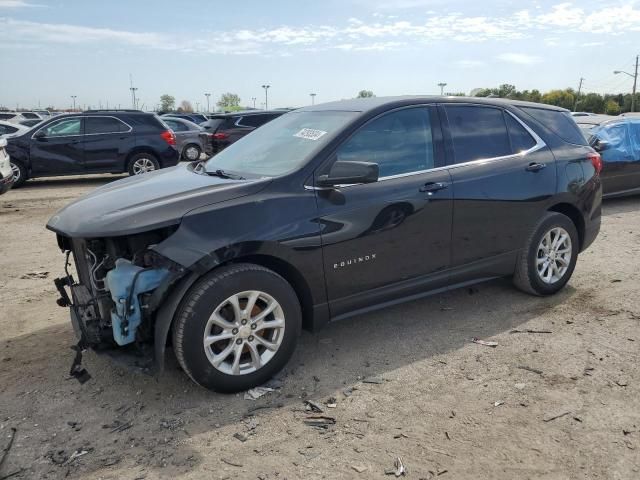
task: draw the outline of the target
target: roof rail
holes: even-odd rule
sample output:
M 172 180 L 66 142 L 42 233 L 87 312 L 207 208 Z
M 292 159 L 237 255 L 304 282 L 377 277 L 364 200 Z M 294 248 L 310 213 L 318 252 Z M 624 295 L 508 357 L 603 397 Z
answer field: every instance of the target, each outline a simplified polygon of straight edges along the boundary
M 133 109 L 92 109 L 90 110 L 85 110 L 84 113 L 105 112 L 119 112 L 138 113 L 145 113 L 141 110 Z

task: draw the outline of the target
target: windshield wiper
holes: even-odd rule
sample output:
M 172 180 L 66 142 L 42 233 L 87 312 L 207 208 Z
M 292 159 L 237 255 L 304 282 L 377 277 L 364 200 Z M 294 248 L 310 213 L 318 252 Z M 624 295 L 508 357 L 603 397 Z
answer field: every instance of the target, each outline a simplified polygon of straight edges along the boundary
M 229 179 L 244 180 L 245 178 L 239 175 L 228 172 L 223 171 L 222 169 L 218 169 L 214 171 L 207 171 L 207 175 L 217 176 L 221 178 Z

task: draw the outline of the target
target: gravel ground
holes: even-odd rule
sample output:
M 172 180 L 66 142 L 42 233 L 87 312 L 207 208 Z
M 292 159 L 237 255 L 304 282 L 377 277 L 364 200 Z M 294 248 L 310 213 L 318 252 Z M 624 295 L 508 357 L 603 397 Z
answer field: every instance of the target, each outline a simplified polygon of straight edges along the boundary
M 171 359 L 166 372 L 158 379 L 131 372 L 103 357 L 88 352 L 84 362 L 93 378 L 83 386 L 68 377 L 74 338 L 66 309 L 58 308 L 52 279 L 60 274 L 64 263 L 53 236 L 43 225 L 53 212 L 81 194 L 113 179 L 113 176 L 39 180 L 0 197 L 0 459 L 15 427 L 15 441 L 0 468 L 0 478 L 31 479 L 154 479 L 158 478 L 213 479 L 382 478 L 400 456 L 410 479 L 640 479 L 640 305 L 638 297 L 640 262 L 640 197 L 605 202 L 602 232 L 594 245 L 580 257 L 573 279 L 565 290 L 552 298 L 535 298 L 516 291 L 507 280 L 495 281 L 413 302 L 334 324 L 316 334 L 303 333 L 295 356 L 281 376 L 281 388 L 257 400 L 211 393 L 192 384 Z M 316 402 L 336 422 L 322 429 L 306 424 L 305 400 Z M 495 348 L 469 342 L 472 337 L 498 342 Z

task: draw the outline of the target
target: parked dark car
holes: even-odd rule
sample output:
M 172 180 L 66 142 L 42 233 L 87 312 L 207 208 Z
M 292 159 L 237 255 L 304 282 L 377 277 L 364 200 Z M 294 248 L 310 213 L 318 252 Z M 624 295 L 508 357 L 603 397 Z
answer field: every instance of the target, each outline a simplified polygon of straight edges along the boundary
M 11 158 L 15 187 L 22 185 L 28 178 L 68 175 L 128 172 L 131 176 L 178 164 L 175 135 L 156 115 L 137 111 L 89 111 L 87 112 L 56 116 L 22 134 L 9 137 L 7 150 Z
M 180 159 L 186 161 L 194 161 L 199 159 L 201 154 L 204 150 L 204 145 L 206 142 L 206 136 L 204 143 L 201 134 L 204 130 L 198 125 L 186 119 L 165 116 L 161 119 L 172 129 L 176 137 L 176 145 L 180 155 Z
M 268 111 L 255 110 L 238 112 L 214 115 L 209 116 L 209 120 L 199 125 L 210 135 L 202 135 L 206 153 L 212 155 L 217 153 L 259 127 L 288 112 L 281 110 Z
M 398 97 L 350 100 L 303 108 L 286 114 L 245 137 L 205 163 L 188 163 L 171 170 L 119 181 L 99 189 L 59 211 L 48 223 L 63 251 L 73 253 L 79 279 L 67 275 L 55 281 L 61 295 L 59 305 L 70 305 L 72 322 L 83 347 L 111 348 L 114 355 L 136 352 L 139 365 L 162 370 L 167 342 L 171 342 L 181 367 L 197 384 L 220 391 L 239 391 L 262 383 L 284 366 L 294 350 L 301 328 L 318 329 L 330 321 L 495 277 L 512 277 L 517 287 L 534 295 L 551 295 L 562 289 L 572 275 L 579 254 L 593 242 L 600 228 L 601 206 L 600 157 L 586 142 L 568 111 L 556 107 L 498 99 L 423 97 Z
M 607 116 L 589 117 L 600 120 L 586 127 L 587 124 L 582 124 L 589 143 L 602 156 L 603 166 L 601 175 L 603 187 L 603 194 L 605 198 L 610 197 L 640 194 L 640 117 L 632 116 L 611 117 Z
M 207 121 L 208 117 L 204 114 L 192 113 L 188 114 L 172 113 L 162 114 L 162 118 L 169 117 L 178 118 L 190 121 L 195 123 L 200 124 Z

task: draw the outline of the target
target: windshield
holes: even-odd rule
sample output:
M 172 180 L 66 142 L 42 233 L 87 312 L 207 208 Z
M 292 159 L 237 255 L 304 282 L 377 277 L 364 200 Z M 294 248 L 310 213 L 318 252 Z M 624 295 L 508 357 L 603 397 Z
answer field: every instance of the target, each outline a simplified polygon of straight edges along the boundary
M 206 163 L 206 171 L 226 170 L 236 172 L 267 176 L 279 176 L 294 170 L 304 164 L 318 149 L 322 147 L 351 120 L 357 116 L 359 112 L 335 111 L 306 112 L 302 111 L 287 113 L 255 130 L 213 157 Z

